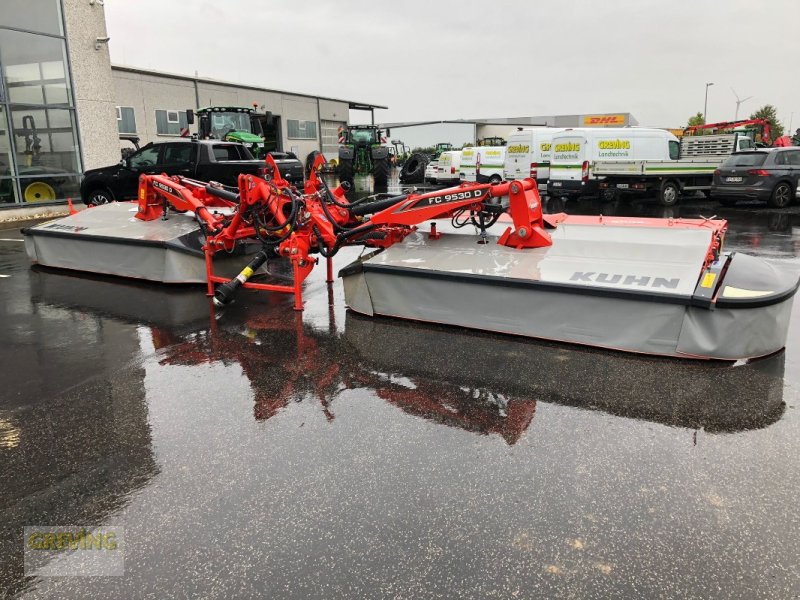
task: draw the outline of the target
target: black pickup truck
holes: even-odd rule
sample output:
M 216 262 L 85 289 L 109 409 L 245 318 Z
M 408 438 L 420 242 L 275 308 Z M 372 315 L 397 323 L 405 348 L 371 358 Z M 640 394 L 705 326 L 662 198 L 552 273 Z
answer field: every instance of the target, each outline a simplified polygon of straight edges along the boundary
M 148 144 L 115 165 L 86 171 L 81 184 L 81 198 L 85 205 L 98 205 L 113 201 L 136 200 L 139 176 L 143 173 L 177 175 L 204 181 L 216 181 L 229 186 L 236 186 L 239 173 L 262 175 L 266 173 L 266 166 L 263 160 L 254 159 L 249 150 L 241 144 L 214 140 L 201 140 L 188 139 Z M 303 184 L 302 164 L 297 160 L 300 169 L 300 181 L 287 170 L 292 166 L 276 161 L 283 176 L 295 184 Z
M 293 152 L 285 152 L 273 151 L 268 153 L 273 159 L 278 167 L 282 177 L 294 185 L 301 186 L 304 182 L 304 168 L 303 164 Z

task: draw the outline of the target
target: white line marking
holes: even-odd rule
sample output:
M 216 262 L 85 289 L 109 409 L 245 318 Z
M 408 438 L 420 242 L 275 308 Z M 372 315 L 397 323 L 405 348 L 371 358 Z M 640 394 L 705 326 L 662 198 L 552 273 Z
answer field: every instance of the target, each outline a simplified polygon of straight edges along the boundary
M 0 238 L 0 241 L 3 242 L 24 242 L 24 240 L 22 239 L 2 238 Z
M 12 276 L 5 274 L 0 274 L 0 278 L 8 278 Z

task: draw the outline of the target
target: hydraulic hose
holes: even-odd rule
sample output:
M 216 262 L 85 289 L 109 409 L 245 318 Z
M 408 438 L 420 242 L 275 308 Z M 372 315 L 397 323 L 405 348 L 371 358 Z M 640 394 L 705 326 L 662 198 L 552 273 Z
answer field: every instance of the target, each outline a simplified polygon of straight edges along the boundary
M 229 281 L 218 286 L 213 297 L 213 302 L 215 306 L 222 307 L 228 304 L 232 299 L 234 294 L 244 283 L 248 281 L 255 271 L 265 263 L 268 257 L 266 252 L 262 250 L 255 254 L 253 259 L 237 276 Z
M 350 210 L 351 214 L 358 216 L 362 216 L 368 214 L 372 214 L 393 206 L 395 204 L 408 198 L 408 194 L 405 195 L 395 196 L 367 204 L 360 205 L 351 207 Z
M 219 188 L 207 185 L 205 187 L 206 192 L 212 195 L 229 201 L 239 203 L 239 194 L 232 192 Z

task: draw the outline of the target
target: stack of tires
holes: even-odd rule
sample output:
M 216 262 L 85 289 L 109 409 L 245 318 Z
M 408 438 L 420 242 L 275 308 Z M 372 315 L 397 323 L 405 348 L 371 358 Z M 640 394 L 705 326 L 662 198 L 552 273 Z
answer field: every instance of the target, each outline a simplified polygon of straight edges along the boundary
M 430 162 L 430 158 L 427 154 L 421 153 L 414 153 L 404 163 L 399 176 L 401 183 L 410 184 L 424 183 L 424 177 L 426 166 Z

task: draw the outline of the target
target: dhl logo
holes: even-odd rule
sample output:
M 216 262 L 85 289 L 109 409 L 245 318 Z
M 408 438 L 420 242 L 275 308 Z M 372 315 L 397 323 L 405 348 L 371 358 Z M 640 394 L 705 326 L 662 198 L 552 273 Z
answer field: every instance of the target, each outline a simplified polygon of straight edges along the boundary
M 624 115 L 601 115 L 591 116 L 592 115 L 583 117 L 583 125 L 591 126 L 624 124 L 625 120 Z

